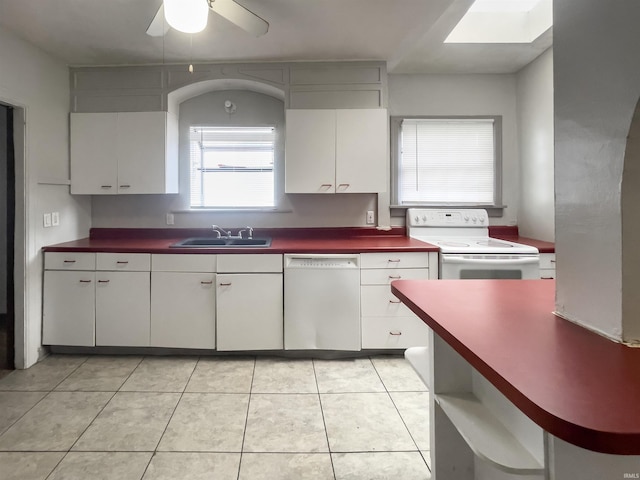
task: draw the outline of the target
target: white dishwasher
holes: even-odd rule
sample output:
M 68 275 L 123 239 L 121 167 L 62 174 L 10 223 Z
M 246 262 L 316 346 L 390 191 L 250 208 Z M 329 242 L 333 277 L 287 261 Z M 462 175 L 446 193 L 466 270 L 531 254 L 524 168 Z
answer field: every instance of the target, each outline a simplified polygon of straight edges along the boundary
M 361 347 L 360 316 L 360 254 L 285 254 L 284 259 L 284 344 L 285 350 L 342 350 L 359 351 Z

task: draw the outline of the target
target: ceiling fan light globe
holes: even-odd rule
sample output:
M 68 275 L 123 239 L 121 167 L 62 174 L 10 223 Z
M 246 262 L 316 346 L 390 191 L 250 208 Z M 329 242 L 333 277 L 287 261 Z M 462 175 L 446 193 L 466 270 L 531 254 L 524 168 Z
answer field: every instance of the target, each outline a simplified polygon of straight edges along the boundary
M 204 30 L 207 24 L 209 7 L 206 0 L 164 0 L 164 12 L 167 23 L 173 28 L 184 33 L 196 33 Z

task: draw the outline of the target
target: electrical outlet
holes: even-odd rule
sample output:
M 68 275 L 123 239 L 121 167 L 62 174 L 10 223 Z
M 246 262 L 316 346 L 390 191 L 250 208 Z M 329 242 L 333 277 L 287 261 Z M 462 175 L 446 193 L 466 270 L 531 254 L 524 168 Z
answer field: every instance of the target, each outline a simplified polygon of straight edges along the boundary
M 366 223 L 369 224 L 374 224 L 375 222 L 374 211 L 367 211 L 366 218 Z
M 51 213 L 45 213 L 43 216 L 43 224 L 45 228 L 51 227 L 52 225 L 52 220 Z
M 51 222 L 52 226 L 59 226 L 60 222 L 59 212 L 56 211 L 51 213 Z
M 167 213 L 166 216 L 166 224 L 169 225 L 174 225 L 174 214 L 172 213 Z

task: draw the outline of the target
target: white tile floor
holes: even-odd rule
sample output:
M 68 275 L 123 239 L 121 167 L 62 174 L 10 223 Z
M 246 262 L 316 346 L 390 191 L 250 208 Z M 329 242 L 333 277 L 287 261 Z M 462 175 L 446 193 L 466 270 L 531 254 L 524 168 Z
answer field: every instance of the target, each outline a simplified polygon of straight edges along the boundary
M 259 357 L 185 357 L 81 356 L 53 355 L 28 370 L 14 372 L 0 380 L 0 480 L 138 480 L 261 479 L 364 480 L 385 479 L 419 480 L 431 478 L 427 463 L 429 456 L 428 392 L 405 360 L 397 355 L 345 360 L 305 360 Z

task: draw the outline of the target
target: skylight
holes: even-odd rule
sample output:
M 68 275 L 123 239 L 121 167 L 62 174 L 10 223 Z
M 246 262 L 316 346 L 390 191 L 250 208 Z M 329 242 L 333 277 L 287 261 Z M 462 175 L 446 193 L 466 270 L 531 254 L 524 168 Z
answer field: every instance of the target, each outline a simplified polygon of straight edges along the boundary
M 552 26 L 552 0 L 476 0 L 447 38 L 444 43 L 531 43 Z

